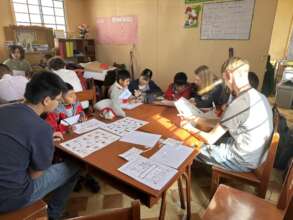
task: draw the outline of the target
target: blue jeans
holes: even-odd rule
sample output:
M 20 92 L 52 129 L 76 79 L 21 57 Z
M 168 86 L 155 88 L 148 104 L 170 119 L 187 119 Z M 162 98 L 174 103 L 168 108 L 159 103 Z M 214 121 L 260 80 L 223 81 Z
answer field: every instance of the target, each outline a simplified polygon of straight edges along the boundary
M 64 162 L 51 165 L 47 170 L 43 171 L 43 175 L 33 180 L 34 189 L 30 199 L 29 204 L 41 199 L 49 193 L 52 192 L 52 195 L 48 203 L 48 216 L 53 219 L 59 219 L 61 216 L 71 192 L 72 192 L 78 178 L 79 168 L 74 164 L 68 161 Z
M 238 172 L 251 172 L 252 170 L 251 168 L 245 167 L 240 165 L 240 164 L 235 157 L 234 153 L 230 150 L 231 145 L 225 144 L 213 145 L 209 145 L 203 144 L 201 147 L 200 153 L 197 155 L 196 160 L 203 163 L 210 165 L 217 166 L 223 168 L 223 169 Z

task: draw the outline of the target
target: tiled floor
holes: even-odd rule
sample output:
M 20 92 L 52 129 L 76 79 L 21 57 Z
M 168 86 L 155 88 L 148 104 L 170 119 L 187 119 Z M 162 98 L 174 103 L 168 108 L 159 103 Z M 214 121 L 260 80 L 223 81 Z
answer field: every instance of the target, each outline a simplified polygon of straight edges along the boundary
M 129 207 L 132 199 L 99 180 L 101 187 L 101 192 L 94 194 L 89 192 L 85 189 L 78 193 L 73 193 L 71 197 L 67 208 L 67 212 L 71 217 L 81 215 L 81 216 L 94 214 L 104 209 L 107 209 L 123 207 Z M 192 170 L 192 197 L 191 201 L 192 219 L 196 220 L 200 218 L 209 203 L 210 173 L 208 169 L 204 167 L 200 167 Z M 185 211 L 180 208 L 180 202 L 178 192 L 177 184 L 174 184 L 168 191 L 167 198 L 166 220 L 178 220 L 184 215 Z M 267 191 L 266 199 L 273 203 L 277 203 L 278 196 L 280 191 L 282 180 L 282 173 L 274 169 L 271 179 L 268 192 Z M 160 202 L 150 209 L 142 205 L 141 208 L 141 215 L 143 220 L 153 220 L 158 219 L 160 208 Z M 234 187 L 247 191 L 253 192 L 254 188 L 233 182 L 228 184 Z
M 82 215 L 90 215 L 98 212 L 101 210 L 122 207 L 129 207 L 132 200 L 127 196 L 107 185 L 101 181 L 99 181 L 101 186 L 101 192 L 96 194 L 91 193 L 83 189 L 80 193 L 73 193 L 69 203 L 67 210 L 69 214 L 73 216 Z M 204 167 L 200 167 L 192 170 L 192 199 L 191 203 L 192 219 L 198 220 L 203 213 L 209 203 L 209 192 L 211 179 L 210 178 L 210 171 Z M 167 198 L 166 220 L 178 220 L 185 212 L 180 207 L 180 200 L 179 200 L 177 184 L 175 184 L 168 190 Z M 267 200 L 273 203 L 277 203 L 278 198 L 282 182 L 282 172 L 274 169 L 272 173 L 266 197 Z M 160 207 L 160 202 L 150 209 L 142 205 L 141 208 L 141 215 L 143 220 L 154 220 L 158 218 Z M 289 127 L 293 127 L 293 110 L 281 109 L 279 110 L 287 119 Z M 235 182 L 228 184 L 234 187 L 247 191 L 253 192 L 254 188 L 244 185 L 240 185 Z

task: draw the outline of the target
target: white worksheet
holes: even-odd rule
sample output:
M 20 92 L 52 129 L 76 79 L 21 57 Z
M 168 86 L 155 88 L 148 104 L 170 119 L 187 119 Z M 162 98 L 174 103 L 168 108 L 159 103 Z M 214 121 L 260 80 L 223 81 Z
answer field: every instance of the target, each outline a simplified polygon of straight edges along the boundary
M 132 131 L 123 136 L 120 140 L 120 141 L 135 144 L 142 145 L 150 148 L 155 146 L 158 141 L 160 140 L 161 136 L 161 135 L 149 133 L 138 131 Z
M 90 132 L 73 139 L 65 142 L 61 143 L 61 147 L 62 146 L 73 153 L 79 156 L 80 157 L 85 157 L 98 150 L 99 150 L 116 141 L 120 138 L 117 136 L 106 131 L 100 129 L 96 129 L 96 130 Z
M 125 103 L 121 104 L 121 108 L 124 109 L 130 110 L 134 109 L 139 106 L 143 104 L 144 103 L 138 102 L 140 103 Z
M 74 126 L 74 133 L 78 134 L 82 134 L 95 129 L 100 128 L 104 128 L 106 125 L 107 124 L 103 122 L 96 119 L 91 119 L 89 120 L 88 120 L 84 122 L 77 124 Z
M 188 157 L 192 152 L 194 150 L 190 147 L 189 147 L 182 145 L 171 145 L 169 144 L 164 146 L 148 159 L 153 160 L 161 164 L 177 169 Z
M 174 169 L 157 163 L 156 162 L 143 157 L 140 157 L 136 160 L 130 161 L 125 164 L 118 169 L 121 172 L 146 185 L 156 190 L 159 190 L 163 188 L 177 172 L 178 171 Z
M 124 89 L 124 91 L 120 94 L 119 99 L 128 99 L 131 95 L 132 97 L 132 94 L 128 89 Z
M 133 147 L 132 148 L 121 154 L 119 156 L 123 158 L 128 161 L 134 160 L 141 156 L 140 154 L 144 151 L 143 150 Z
M 137 119 L 130 117 L 125 117 L 125 118 L 118 120 L 112 123 L 106 125 L 103 129 L 107 130 L 117 135 L 122 136 L 123 136 L 132 131 L 136 130 L 141 127 L 147 124 L 148 122 Z
M 183 97 L 182 97 L 174 103 L 176 108 L 179 113 L 180 114 L 185 117 L 200 116 L 204 115 L 203 114 L 203 112 L 185 98 Z
M 167 145 L 167 144 L 172 145 L 180 145 L 184 142 L 171 138 L 168 138 L 164 140 L 163 139 L 162 144 Z
M 78 123 L 80 116 L 79 114 L 71 117 L 69 117 L 65 119 L 61 120 L 61 124 L 66 125 L 66 126 L 73 125 L 77 123 Z

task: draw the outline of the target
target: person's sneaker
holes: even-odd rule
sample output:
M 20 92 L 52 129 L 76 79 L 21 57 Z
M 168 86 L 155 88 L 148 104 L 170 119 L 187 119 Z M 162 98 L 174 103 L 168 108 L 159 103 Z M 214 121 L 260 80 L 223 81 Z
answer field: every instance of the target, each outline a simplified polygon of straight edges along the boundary
M 87 175 L 85 178 L 84 186 L 90 191 L 93 193 L 98 193 L 100 190 L 100 186 L 98 182 L 92 177 L 94 176 Z

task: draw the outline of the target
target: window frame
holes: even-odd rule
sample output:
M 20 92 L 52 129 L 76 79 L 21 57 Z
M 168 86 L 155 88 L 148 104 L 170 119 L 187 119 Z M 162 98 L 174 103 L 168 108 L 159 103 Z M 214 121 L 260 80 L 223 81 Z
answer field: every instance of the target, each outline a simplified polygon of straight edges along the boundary
M 53 6 L 47 6 L 42 4 L 42 0 L 37 0 L 38 4 L 36 4 L 28 3 L 28 0 L 23 0 L 26 2 L 20 3 L 22 2 L 17 2 L 17 0 L 10 0 L 11 8 L 12 13 L 14 18 L 14 23 L 17 25 L 36 26 L 40 26 L 44 27 L 53 28 L 53 30 L 61 30 L 57 28 L 59 27 L 57 26 L 64 26 L 64 32 L 67 32 L 68 30 L 66 13 L 65 4 L 65 0 L 52 0 Z M 29 22 L 25 21 L 26 22 L 18 21 L 17 21 L 16 17 L 16 13 L 23 14 L 27 14 L 29 18 Z M 15 2 L 17 4 L 25 5 L 27 8 L 27 13 L 25 12 L 16 12 L 14 6 Z M 44 18 L 44 16 L 53 16 L 54 18 L 55 24 L 51 23 L 45 23 Z M 53 15 L 45 14 L 43 12 L 42 6 L 43 7 L 53 8 Z M 39 14 L 37 13 L 30 13 L 29 6 L 38 6 L 39 8 Z M 39 15 L 40 17 L 40 22 L 42 23 L 32 22 L 31 19 L 31 15 Z M 63 11 L 63 16 L 59 16 L 55 14 L 55 9 L 62 9 Z M 64 19 L 64 24 L 57 24 L 57 20 L 56 17 L 63 17 Z M 62 3 L 62 8 L 60 7 L 56 7 L 54 1 L 57 1 Z M 48 25 L 55 26 L 55 28 L 46 26 Z

